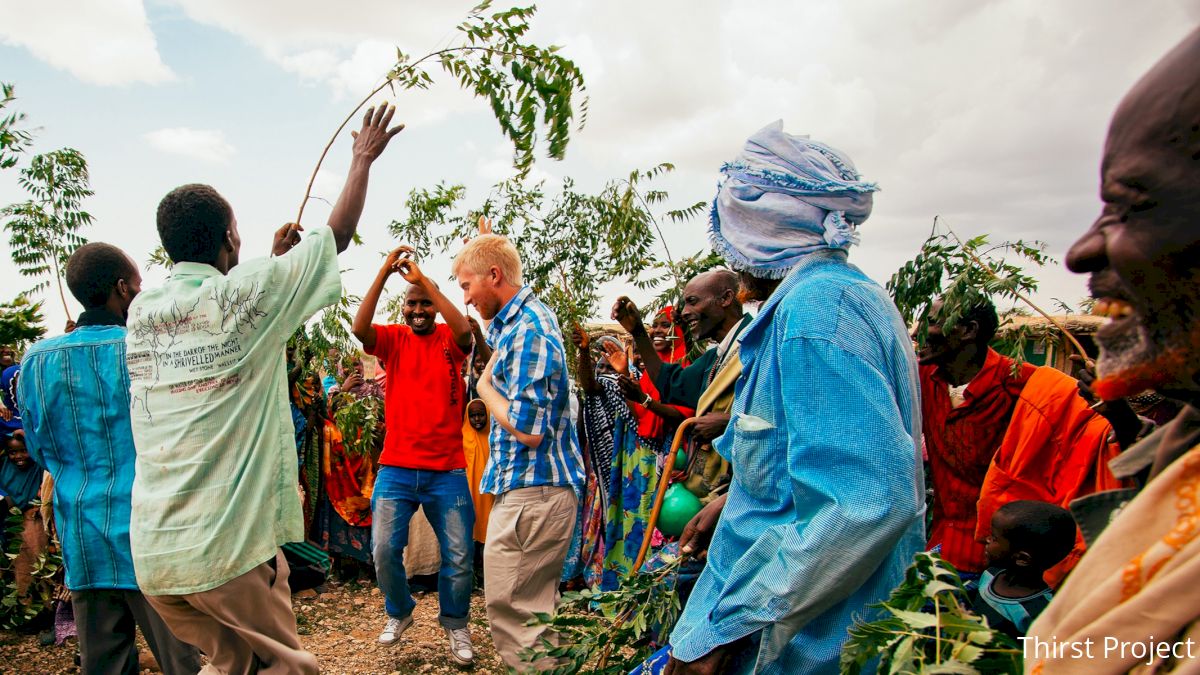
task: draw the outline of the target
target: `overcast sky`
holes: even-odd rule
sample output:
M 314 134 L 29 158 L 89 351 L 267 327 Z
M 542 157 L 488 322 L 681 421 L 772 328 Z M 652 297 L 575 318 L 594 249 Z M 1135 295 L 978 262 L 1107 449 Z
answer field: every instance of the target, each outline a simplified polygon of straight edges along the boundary
M 660 184 L 676 207 L 712 198 L 720 164 L 735 157 L 746 137 L 774 119 L 849 153 L 865 178 L 883 187 L 850 259 L 881 283 L 918 249 L 939 214 L 961 234 L 1044 240 L 1057 260 L 1096 216 L 1099 155 L 1109 118 L 1120 97 L 1146 69 L 1200 21 L 1200 0 L 951 1 L 595 2 L 545 1 L 533 23 L 536 41 L 558 44 L 584 71 L 590 96 L 589 124 L 574 136 L 564 162 L 540 159 L 535 173 L 552 181 L 571 175 L 585 189 L 666 160 L 678 170 Z M 232 202 L 243 235 L 243 260 L 268 251 L 271 231 L 293 217 L 320 150 L 341 119 L 393 63 L 396 45 L 417 56 L 454 40 L 453 29 L 473 3 L 376 0 L 337 4 L 323 0 L 111 0 L 92 2 L 0 0 L 0 80 L 17 85 L 17 109 L 36 130 L 34 153 L 70 145 L 88 157 L 95 194 L 85 205 L 97 222 L 84 233 L 89 239 L 116 243 L 142 263 L 157 244 L 153 212 L 162 195 L 180 183 L 210 182 Z M 397 117 L 409 125 L 376 164 L 360 230 L 367 244 L 341 255 L 346 289 L 362 294 L 391 242 L 385 225 L 402 215 L 407 191 L 444 181 L 465 184 L 472 204 L 510 173 L 510 149 L 485 104 L 459 91 L 454 81 L 441 76 L 432 91 L 400 96 Z M 1038 272 L 1044 302 L 1055 296 L 1074 303 L 1085 294 L 1083 282 L 1057 264 Z M 335 200 L 349 162 L 348 136 L 333 146 L 315 193 Z M 678 258 L 704 246 L 705 221 L 666 227 L 667 246 Z M 22 200 L 15 169 L 0 173 L 0 205 Z M 0 273 L 3 300 L 30 286 L 9 264 Z M 53 332 L 63 324 L 63 310 L 50 295 L 45 312 Z M 323 222 L 330 207 L 313 201 L 305 223 Z M 447 259 L 424 265 L 436 279 L 448 276 Z M 151 286 L 166 276 L 157 269 L 144 275 Z M 609 288 L 603 302 L 608 305 L 620 289 Z

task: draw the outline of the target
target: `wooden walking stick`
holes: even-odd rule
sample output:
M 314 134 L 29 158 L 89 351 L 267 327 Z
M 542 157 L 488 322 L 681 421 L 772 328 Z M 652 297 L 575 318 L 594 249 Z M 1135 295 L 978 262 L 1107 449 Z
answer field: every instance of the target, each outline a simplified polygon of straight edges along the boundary
M 644 562 L 648 551 L 653 532 L 657 522 L 674 467 L 675 456 L 682 444 L 684 436 L 698 417 L 687 419 L 680 424 L 675 435 L 670 451 L 664 464 L 664 469 L 660 477 L 654 503 L 637 558 L 631 570 L 630 575 L 636 575 Z

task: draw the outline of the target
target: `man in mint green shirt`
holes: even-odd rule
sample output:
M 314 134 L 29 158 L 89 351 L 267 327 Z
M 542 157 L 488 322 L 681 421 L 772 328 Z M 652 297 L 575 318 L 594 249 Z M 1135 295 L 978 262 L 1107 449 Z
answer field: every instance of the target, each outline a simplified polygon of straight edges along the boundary
M 138 461 L 133 488 L 130 539 L 137 584 L 177 637 L 201 648 L 221 673 L 317 673 L 316 657 L 301 648 L 291 607 L 287 564 L 278 546 L 304 539 L 284 353 L 287 340 L 314 313 L 340 299 L 341 287 L 336 257 L 352 239 L 364 204 L 370 166 L 401 127 L 387 130 L 394 109 L 369 110 L 354 143 L 351 169 L 327 226 L 313 227 L 302 243 L 295 225 L 284 226 L 276 234 L 271 257 L 238 264 L 240 239 L 231 206 L 207 185 L 185 185 L 170 192 L 158 206 L 157 223 L 162 244 L 176 265 L 164 287 L 142 291 L 129 309 L 127 344 L 132 426 Z

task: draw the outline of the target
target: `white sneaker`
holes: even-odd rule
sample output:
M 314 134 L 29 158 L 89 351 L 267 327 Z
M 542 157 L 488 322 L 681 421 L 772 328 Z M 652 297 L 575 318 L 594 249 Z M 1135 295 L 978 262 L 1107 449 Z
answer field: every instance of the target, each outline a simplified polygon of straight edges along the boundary
M 403 619 L 398 619 L 389 617 L 385 626 L 378 639 L 378 642 L 385 645 L 389 645 L 395 643 L 405 630 L 412 625 L 413 619 L 411 615 Z
M 461 665 L 471 665 L 473 662 L 474 655 L 469 627 L 453 629 L 443 627 L 449 638 L 450 647 L 449 652 L 452 659 L 457 663 Z

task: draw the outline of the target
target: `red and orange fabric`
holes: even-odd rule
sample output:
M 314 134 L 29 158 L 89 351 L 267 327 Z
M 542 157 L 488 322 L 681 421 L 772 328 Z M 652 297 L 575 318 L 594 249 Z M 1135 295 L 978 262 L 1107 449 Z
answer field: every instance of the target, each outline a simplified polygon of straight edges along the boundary
M 659 311 L 655 316 L 655 321 L 662 315 L 672 321 L 674 339 L 669 352 L 659 352 L 660 357 L 664 363 L 678 363 L 685 368 L 689 363 L 683 329 L 674 321 L 674 307 L 669 305 Z M 642 438 L 658 438 L 664 434 L 664 420 L 656 414 L 639 404 L 634 403 L 633 407 L 638 421 L 638 435 Z M 661 401 L 660 394 L 651 377 L 643 376 L 638 381 L 641 391 L 656 401 Z M 671 405 L 687 417 L 691 417 L 694 413 L 693 409 L 681 406 Z
M 921 366 L 920 371 L 923 429 L 934 493 L 932 521 L 928 542 L 930 548 L 941 544 L 941 555 L 961 572 L 981 573 L 985 566 L 984 546 L 976 540 L 977 504 L 993 455 L 1000 446 L 1022 389 L 1035 370 L 1031 364 L 1023 364 L 1014 375 L 1013 360 L 989 348 L 983 366 L 964 392 L 964 403 L 956 408 L 952 407 L 947 383 L 940 375 L 936 366 Z
M 1038 367 L 1029 379 L 1020 395 L 1000 448 L 993 457 L 979 496 L 976 540 L 982 543 L 990 533 L 991 518 L 1000 505 L 1019 500 L 1043 501 L 1067 508 L 1072 500 L 1098 491 L 1130 487 L 1127 483 L 1114 478 L 1107 464 L 1120 452 L 1119 445 L 1109 442 L 1111 426 L 1107 420 L 1094 411 L 1078 393 L 1077 380 L 1051 367 Z M 1056 588 L 1077 563 L 1085 548 L 1082 536 L 1077 533 L 1076 546 L 1063 562 L 1047 571 L 1045 577 L 1050 586 Z
M 324 420 L 322 451 L 322 469 L 325 491 L 334 510 L 350 525 L 363 527 L 371 525 L 371 514 L 370 499 L 375 477 L 375 469 L 370 456 L 354 456 L 346 451 L 341 432 L 331 420 Z

